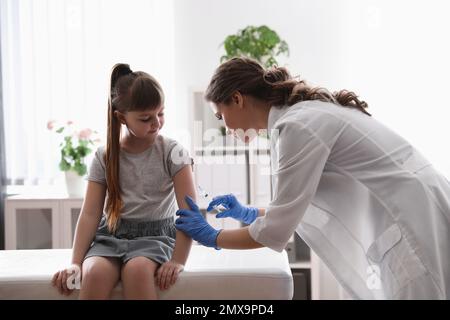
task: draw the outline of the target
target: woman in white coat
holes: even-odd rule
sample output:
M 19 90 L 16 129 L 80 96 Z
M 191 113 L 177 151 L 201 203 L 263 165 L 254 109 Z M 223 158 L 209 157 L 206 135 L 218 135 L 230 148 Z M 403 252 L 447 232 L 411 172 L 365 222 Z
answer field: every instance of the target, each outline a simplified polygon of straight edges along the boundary
M 229 208 L 217 217 L 229 216 L 245 222 L 250 226 L 232 230 L 215 230 L 206 222 L 195 203 L 188 199 L 192 210 L 179 210 L 176 226 L 202 244 L 216 248 L 247 249 L 265 246 L 281 252 L 296 231 L 329 268 L 340 283 L 352 297 L 360 299 L 449 299 L 450 292 L 450 184 L 417 150 L 404 139 L 376 120 L 364 109 L 368 106 L 353 93 L 345 90 L 332 94 L 321 88 L 313 88 L 291 77 L 286 69 L 277 67 L 266 70 L 253 60 L 242 58 L 235 58 L 222 64 L 216 71 L 207 90 L 206 99 L 212 102 L 218 118 L 222 118 L 230 130 L 268 129 L 271 143 L 271 155 L 273 199 L 266 209 L 242 206 L 232 194 L 215 198 L 208 209 L 220 203 Z M 247 139 L 238 133 L 240 139 Z

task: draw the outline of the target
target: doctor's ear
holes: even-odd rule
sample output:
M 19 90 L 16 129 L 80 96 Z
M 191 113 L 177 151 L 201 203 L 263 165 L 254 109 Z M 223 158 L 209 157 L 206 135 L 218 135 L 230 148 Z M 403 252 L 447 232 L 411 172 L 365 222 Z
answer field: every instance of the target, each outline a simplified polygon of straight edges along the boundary
M 114 110 L 114 116 L 122 123 L 120 124 L 124 124 L 126 125 L 125 117 L 124 114 L 116 110 L 115 112 Z
M 232 100 L 232 104 L 234 104 L 238 106 L 238 107 L 242 107 L 243 105 L 243 98 L 242 94 L 238 91 L 234 92 L 236 93 L 233 93 L 231 98 Z

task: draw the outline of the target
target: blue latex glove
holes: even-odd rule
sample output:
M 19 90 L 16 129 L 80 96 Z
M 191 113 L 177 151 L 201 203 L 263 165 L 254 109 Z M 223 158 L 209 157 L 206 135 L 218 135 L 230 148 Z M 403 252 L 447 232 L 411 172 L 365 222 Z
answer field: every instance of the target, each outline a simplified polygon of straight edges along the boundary
M 258 216 L 258 208 L 242 206 L 233 194 L 224 195 L 215 197 L 209 204 L 207 210 L 208 212 L 213 210 L 215 206 L 222 204 L 224 206 L 229 209 L 216 214 L 216 217 L 219 218 L 231 217 L 242 222 L 247 224 L 251 224 Z
M 193 239 L 197 241 L 203 245 L 209 247 L 213 247 L 216 249 L 221 249 L 217 247 L 217 237 L 221 230 L 217 230 L 210 226 L 203 216 L 198 207 L 193 200 L 193 199 L 186 195 L 185 199 L 191 210 L 185 209 L 178 210 L 175 215 L 180 216 L 175 220 L 175 225 L 177 229 L 187 234 Z

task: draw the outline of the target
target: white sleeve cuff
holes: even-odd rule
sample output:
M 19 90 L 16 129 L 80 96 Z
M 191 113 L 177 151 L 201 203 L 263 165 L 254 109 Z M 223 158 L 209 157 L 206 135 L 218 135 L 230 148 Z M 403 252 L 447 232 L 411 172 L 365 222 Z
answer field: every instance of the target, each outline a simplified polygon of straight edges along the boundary
M 252 238 L 257 242 L 261 244 L 278 252 L 282 252 L 286 247 L 287 243 L 276 241 L 267 236 L 265 230 L 265 217 L 258 217 L 253 223 L 249 225 L 249 233 Z

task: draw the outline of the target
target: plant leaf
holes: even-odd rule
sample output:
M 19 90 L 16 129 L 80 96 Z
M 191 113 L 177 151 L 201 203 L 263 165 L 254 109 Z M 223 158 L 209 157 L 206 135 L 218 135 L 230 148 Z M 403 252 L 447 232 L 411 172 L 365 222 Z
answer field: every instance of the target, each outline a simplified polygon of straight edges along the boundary
M 234 57 L 242 56 L 252 58 L 256 60 L 267 67 L 277 64 L 276 57 L 281 54 L 285 54 L 289 57 L 289 48 L 286 41 L 282 40 L 276 32 L 267 26 L 263 25 L 258 27 L 250 26 L 240 30 L 235 34 L 230 35 L 226 37 L 223 43 L 225 54 L 220 57 L 220 61 L 223 62 Z

